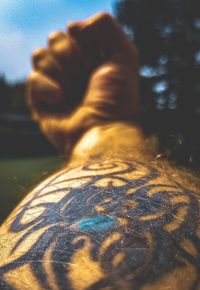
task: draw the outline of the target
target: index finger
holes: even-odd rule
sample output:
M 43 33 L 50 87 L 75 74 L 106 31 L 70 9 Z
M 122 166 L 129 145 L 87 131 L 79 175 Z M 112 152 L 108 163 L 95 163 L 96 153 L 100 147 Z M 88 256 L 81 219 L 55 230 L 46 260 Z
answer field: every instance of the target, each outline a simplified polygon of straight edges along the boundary
M 99 50 L 101 54 L 103 54 L 104 58 L 108 59 L 112 58 L 117 55 L 122 60 L 126 59 L 129 63 L 133 57 L 134 59 L 134 63 L 137 56 L 137 50 L 131 42 L 127 37 L 123 31 L 121 27 L 113 17 L 106 13 L 100 13 L 83 21 L 77 22 L 72 23 L 68 25 L 68 33 L 72 35 L 81 45 L 91 47 L 91 46 Z

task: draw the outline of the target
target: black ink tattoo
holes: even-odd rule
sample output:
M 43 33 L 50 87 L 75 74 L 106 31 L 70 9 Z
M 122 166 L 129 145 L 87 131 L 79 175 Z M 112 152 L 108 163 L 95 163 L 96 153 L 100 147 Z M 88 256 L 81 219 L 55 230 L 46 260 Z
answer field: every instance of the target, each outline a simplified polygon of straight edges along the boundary
M 103 275 L 87 287 L 87 290 L 96 290 L 105 288 L 118 289 L 124 280 L 131 289 L 139 289 L 148 284 L 152 284 L 171 272 L 188 263 L 194 268 L 197 274 L 189 290 L 199 289 L 200 285 L 200 236 L 197 232 L 199 225 L 199 203 L 195 194 L 189 192 L 180 185 L 171 185 L 163 182 L 157 170 L 137 163 L 133 163 L 116 161 L 111 163 L 107 162 L 96 164 L 91 164 L 59 173 L 37 189 L 23 202 L 10 226 L 9 231 L 20 237 L 11 250 L 10 256 L 14 255 L 20 246 L 28 242 L 30 236 L 34 233 L 40 232 L 33 245 L 18 257 L 0 267 L 0 289 L 14 289 L 4 278 L 5 274 L 24 265 L 29 265 L 42 289 L 52 289 L 48 278 L 49 274 L 44 265 L 45 256 L 49 250 L 51 254 L 51 265 L 55 278 L 55 283 L 59 289 L 74 289 L 70 277 L 70 264 L 78 251 L 86 246 L 88 240 L 91 246 L 89 254 L 90 260 L 99 265 Z M 37 213 L 37 208 L 40 213 L 27 219 L 28 212 L 33 211 Z M 187 241 L 195 251 L 190 251 L 183 245 Z M 51 200 L 53 195 L 58 196 L 58 201 Z

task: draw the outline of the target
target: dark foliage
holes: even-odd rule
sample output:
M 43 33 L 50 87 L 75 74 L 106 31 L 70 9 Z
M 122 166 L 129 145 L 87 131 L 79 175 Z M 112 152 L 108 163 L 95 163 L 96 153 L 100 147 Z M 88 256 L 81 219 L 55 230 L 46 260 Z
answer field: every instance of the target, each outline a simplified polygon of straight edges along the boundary
M 26 86 L 24 82 L 19 82 L 12 84 L 7 82 L 5 78 L 3 78 L 5 77 L 0 75 L 0 112 L 13 113 L 23 113 L 28 114 L 28 109 L 26 105 L 25 95 L 26 93 Z
M 8 83 L 4 77 L 0 75 L 0 158 L 8 157 L 31 156 L 41 156 L 55 155 L 55 150 L 51 144 L 47 140 L 40 131 L 37 124 L 31 120 L 30 112 L 26 103 L 26 82 Z
M 180 163 L 195 168 L 200 168 L 200 0 L 119 0 L 115 7 L 115 12 L 119 20 L 124 26 L 129 35 L 133 37 L 135 43 L 139 50 L 140 54 L 141 70 L 140 68 L 141 80 L 142 121 L 147 131 L 158 134 L 161 145 L 161 150 Z

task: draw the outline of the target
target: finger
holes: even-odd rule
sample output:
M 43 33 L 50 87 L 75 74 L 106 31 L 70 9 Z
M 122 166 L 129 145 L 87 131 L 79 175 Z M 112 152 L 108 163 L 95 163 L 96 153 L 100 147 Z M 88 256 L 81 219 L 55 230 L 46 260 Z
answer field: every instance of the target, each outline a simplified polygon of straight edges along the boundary
M 45 112 L 54 111 L 62 104 L 63 104 L 64 98 L 62 91 L 58 83 L 57 83 L 51 79 L 44 75 L 38 72 L 33 72 L 30 76 L 28 80 L 28 98 L 27 102 L 35 116 L 36 117 L 40 115 Z
M 105 53 L 105 51 L 99 46 L 98 41 L 94 36 L 93 33 L 89 33 L 90 27 L 91 27 L 90 22 L 94 23 L 93 22 L 94 17 L 92 17 L 87 20 L 77 22 L 69 23 L 68 25 L 68 29 L 67 31 L 70 36 L 75 39 L 81 49 L 82 56 L 83 62 L 87 72 L 90 73 L 101 64 L 104 59 Z M 99 35 L 98 34 L 97 38 L 101 36 Z M 96 29 L 97 35 L 98 33 L 97 29 Z
M 76 76 L 81 74 L 82 67 L 81 66 L 81 62 L 80 49 L 75 41 L 69 36 L 65 34 L 67 33 L 61 32 L 56 32 L 50 35 L 49 34 L 48 41 L 49 49 L 51 53 L 60 65 L 64 72 L 64 73 L 68 75 L 68 78 Z
M 54 58 L 48 49 L 42 48 L 38 48 L 32 55 L 32 64 L 35 71 L 39 72 L 44 75 L 58 82 L 62 85 L 63 83 L 63 72 L 61 67 L 57 61 Z
M 118 52 L 125 54 L 129 51 L 129 55 L 133 53 L 133 46 L 127 38 L 119 24 L 108 14 L 104 13 L 100 13 L 95 16 L 88 19 L 84 21 L 79 22 L 75 22 L 68 25 L 68 33 L 78 40 L 82 45 L 87 45 L 92 46 L 99 50 L 101 54 L 103 54 L 104 58 L 108 58 L 108 59 Z
M 49 36 L 48 40 L 49 50 L 53 56 L 60 65 L 62 69 L 63 73 L 64 82 L 63 86 L 63 90 L 64 94 L 68 97 L 68 105 L 69 109 L 74 107 L 80 103 L 83 93 L 85 89 L 88 78 L 88 72 L 84 69 L 83 60 L 83 56 L 79 46 L 75 40 L 71 37 L 65 33 L 61 32 L 55 32 Z

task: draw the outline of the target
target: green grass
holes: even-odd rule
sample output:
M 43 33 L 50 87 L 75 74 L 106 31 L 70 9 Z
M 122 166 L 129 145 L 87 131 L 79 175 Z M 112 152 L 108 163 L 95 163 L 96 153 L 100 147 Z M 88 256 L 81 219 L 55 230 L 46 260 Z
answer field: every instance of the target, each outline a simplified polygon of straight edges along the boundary
M 31 158 L 9 159 L 4 159 L 0 160 L 0 189 L 1 187 L 0 196 L 0 223 L 4 220 L 9 213 L 24 196 L 27 193 L 39 182 L 43 180 L 47 177 L 53 172 L 61 167 L 64 163 L 63 159 L 56 157 L 46 157 L 44 158 Z

